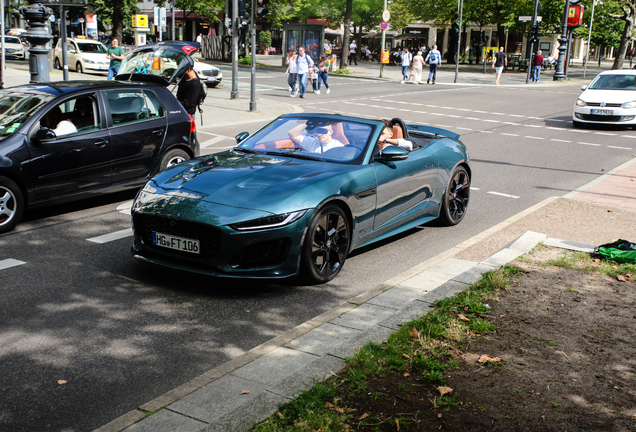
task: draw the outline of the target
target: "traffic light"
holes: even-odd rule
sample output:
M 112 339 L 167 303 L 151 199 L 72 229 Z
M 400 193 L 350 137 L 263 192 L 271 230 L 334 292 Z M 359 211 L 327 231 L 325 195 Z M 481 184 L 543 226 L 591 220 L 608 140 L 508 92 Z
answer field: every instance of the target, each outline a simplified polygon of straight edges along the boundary
M 267 0 L 257 0 L 256 13 L 256 19 L 264 19 L 265 15 L 269 14 L 268 13 L 268 9 L 266 7 Z
M 531 43 L 538 42 L 539 40 L 540 27 L 539 24 L 536 23 L 532 25 L 529 39 Z
M 249 17 L 248 12 L 249 5 L 248 1 L 244 0 L 238 0 L 238 15 L 236 15 L 240 18 L 245 18 L 247 19 Z
M 452 34 L 458 35 L 460 32 L 460 23 L 457 21 L 452 23 L 451 30 Z

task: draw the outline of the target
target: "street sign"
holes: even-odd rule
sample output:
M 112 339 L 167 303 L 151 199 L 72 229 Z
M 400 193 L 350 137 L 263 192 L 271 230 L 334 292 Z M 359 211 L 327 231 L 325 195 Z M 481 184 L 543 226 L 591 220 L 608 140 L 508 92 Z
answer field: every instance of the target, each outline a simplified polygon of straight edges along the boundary
M 146 15 L 133 15 L 132 18 L 132 26 L 135 27 L 141 28 L 148 27 L 148 16 Z
M 532 17 L 530 16 L 519 16 L 518 19 L 519 21 L 526 22 L 532 21 Z M 541 16 L 537 16 L 537 22 L 541 22 L 542 21 L 542 17 Z
M 382 17 L 383 21 L 389 21 L 390 17 L 390 11 L 387 9 L 386 8 L 383 12 Z
M 383 30 L 386 30 L 388 27 L 388 23 L 385 21 L 384 21 L 380 24 L 380 28 Z
M 574 6 L 570 6 L 568 12 L 567 24 L 568 28 L 575 28 L 581 26 L 583 18 L 584 6 L 576 5 Z

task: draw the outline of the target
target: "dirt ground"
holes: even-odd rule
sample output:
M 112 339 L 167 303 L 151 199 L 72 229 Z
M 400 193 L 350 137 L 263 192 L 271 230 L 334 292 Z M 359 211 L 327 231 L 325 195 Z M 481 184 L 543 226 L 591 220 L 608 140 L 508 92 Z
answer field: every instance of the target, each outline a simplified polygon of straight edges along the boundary
M 439 406 L 439 393 L 436 387 L 416 381 L 411 377 L 393 376 L 367 383 L 368 395 L 379 393 L 390 395 L 375 400 L 371 397 L 343 402 L 360 413 L 369 413 L 388 418 L 401 418 L 395 423 L 379 422 L 358 430 L 403 431 L 451 430 L 459 431 L 636 431 L 636 280 L 636 274 L 623 281 L 599 273 L 540 264 L 564 256 L 563 250 L 539 246 L 532 254 L 527 254 L 511 264 L 526 271 L 512 279 L 509 287 L 498 295 L 498 301 L 493 301 L 488 319 L 498 327 L 497 332 L 474 338 L 453 356 L 459 361 L 459 368 L 448 372 L 446 386 L 452 389 L 456 406 Z M 483 354 L 501 358 L 500 362 L 482 364 L 478 361 Z

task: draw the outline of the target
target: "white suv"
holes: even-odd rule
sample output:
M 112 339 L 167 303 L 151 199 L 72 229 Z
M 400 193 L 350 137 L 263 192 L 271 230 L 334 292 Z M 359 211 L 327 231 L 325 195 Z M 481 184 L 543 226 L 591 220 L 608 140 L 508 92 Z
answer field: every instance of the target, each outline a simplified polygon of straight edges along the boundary
M 87 71 L 100 71 L 107 72 L 111 62 L 106 58 L 107 50 L 105 45 L 95 40 L 85 39 L 77 39 L 67 38 L 67 53 L 69 70 L 73 70 L 79 73 Z M 55 69 L 62 69 L 62 44 L 60 39 L 57 44 L 55 50 Z

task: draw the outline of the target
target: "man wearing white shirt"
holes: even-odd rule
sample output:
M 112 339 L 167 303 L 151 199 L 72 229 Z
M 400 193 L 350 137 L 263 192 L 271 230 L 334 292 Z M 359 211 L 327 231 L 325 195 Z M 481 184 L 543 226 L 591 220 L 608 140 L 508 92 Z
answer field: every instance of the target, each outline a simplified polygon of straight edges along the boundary
M 356 42 L 357 41 L 353 40 L 349 47 L 350 51 L 349 52 L 349 65 L 353 64 L 352 63 L 352 58 L 354 62 L 355 60 L 355 64 L 358 65 L 356 56 L 357 48 Z
M 298 68 L 298 78 L 299 86 L 300 98 L 304 98 L 304 94 L 306 90 L 306 82 L 309 70 L 314 64 L 314 63 L 311 57 L 305 53 L 305 47 L 299 47 L 299 52 L 297 56 L 295 61 Z
M 400 84 L 404 84 L 407 79 L 408 81 L 408 70 L 411 65 L 412 58 L 412 54 L 409 51 L 407 47 L 403 47 L 403 51 L 400 55 L 402 60 L 401 64 L 402 66 L 402 72 L 403 78 Z
M 383 119 L 381 123 L 384 123 L 385 127 L 378 141 L 378 146 L 381 152 L 386 147 L 392 145 L 401 147 L 409 151 L 413 151 L 413 143 L 409 140 L 402 138 L 392 138 L 393 134 L 393 124 L 389 120 Z
M 310 134 L 306 134 L 307 125 L 306 122 L 291 129 L 288 133 L 288 135 L 293 142 L 300 145 L 305 150 L 309 152 L 322 153 L 333 148 L 345 146 L 344 144 L 337 140 L 332 138 L 333 130 L 332 125 L 326 125 L 321 127 L 317 127 L 312 130 Z

